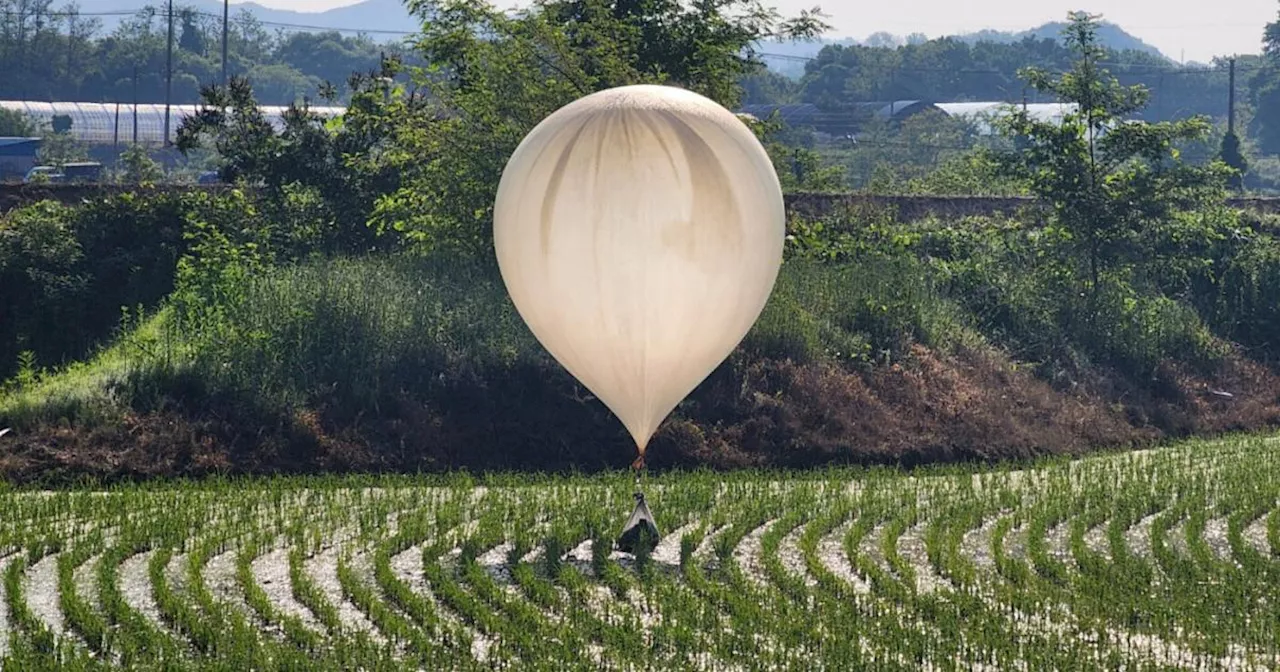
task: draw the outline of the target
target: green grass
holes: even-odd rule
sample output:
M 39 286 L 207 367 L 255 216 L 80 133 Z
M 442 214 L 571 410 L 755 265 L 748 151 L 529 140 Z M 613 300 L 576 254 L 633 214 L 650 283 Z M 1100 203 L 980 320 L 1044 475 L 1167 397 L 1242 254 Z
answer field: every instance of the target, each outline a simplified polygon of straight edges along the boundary
M 444 386 L 471 378 L 490 379 L 522 366 L 548 366 L 549 359 L 515 312 L 497 275 L 466 264 L 399 257 L 325 261 L 273 269 L 236 287 L 236 293 L 213 311 L 184 312 L 182 300 L 126 327 L 116 342 L 87 360 L 0 390 L 0 422 L 26 428 L 41 421 L 98 424 L 118 419 L 125 411 L 155 408 L 193 394 L 227 395 L 259 408 L 281 410 L 309 407 L 321 400 L 339 405 L 350 415 L 377 411 L 405 393 L 427 398 Z M 800 261 L 785 263 L 768 306 L 740 348 L 750 356 L 852 364 L 894 361 L 907 357 L 912 342 L 941 349 L 982 340 L 958 307 L 933 288 L 922 265 L 907 259 L 869 259 L 860 264 L 825 265 Z
M 51 371 L 36 372 L 28 384 L 22 385 L 15 380 L 0 389 L 0 417 L 15 426 L 27 426 L 42 419 L 93 424 L 117 419 L 144 390 L 137 385 L 142 381 L 157 380 L 165 373 L 180 369 L 190 358 L 191 348 L 178 337 L 173 327 L 172 310 L 164 309 L 143 320 L 134 327 L 126 329 L 116 341 L 85 360 Z
M 944 670 L 984 665 L 1038 669 L 1273 669 L 1280 660 L 1280 548 L 1275 532 L 1280 493 L 1280 436 L 1241 436 L 1068 461 L 1046 460 L 985 470 L 953 465 L 907 472 L 878 468 L 802 472 L 668 473 L 648 478 L 645 488 L 662 532 L 687 529 L 644 563 L 605 549 L 628 512 L 633 480 L 623 473 L 584 477 L 509 474 L 218 479 L 43 492 L 15 487 L 0 494 L 0 534 L 8 644 L 0 659 L 16 669 L 127 667 L 134 669 L 492 669 L 918 669 L 925 661 Z M 274 547 L 286 550 L 289 586 L 261 585 L 250 564 Z M 118 567 L 131 555 L 151 549 L 143 595 L 122 580 Z M 34 582 L 30 568 L 49 554 L 56 554 L 57 581 Z M 67 617 L 60 637 L 45 620 L 51 595 Z M 1133 541 L 1133 525 L 1152 516 L 1150 544 Z M 154 599 L 159 621 L 136 610 L 139 599 Z M 310 625 L 288 614 L 300 605 L 314 616 Z M 599 542 L 581 557 L 568 552 L 587 539 Z M 1094 528 L 1104 530 L 1101 547 L 1087 547 Z M 865 592 L 839 566 L 852 567 Z

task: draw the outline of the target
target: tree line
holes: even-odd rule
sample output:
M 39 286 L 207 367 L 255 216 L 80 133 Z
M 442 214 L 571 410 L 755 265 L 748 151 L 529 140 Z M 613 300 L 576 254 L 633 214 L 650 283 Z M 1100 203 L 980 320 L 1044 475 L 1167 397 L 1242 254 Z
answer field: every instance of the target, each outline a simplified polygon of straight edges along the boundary
M 1034 102 L 1042 97 L 1017 75 L 1020 68 L 1031 66 L 1062 72 L 1070 67 L 1073 52 L 1059 40 L 1028 37 L 1015 43 L 972 42 L 948 37 L 896 45 L 829 44 L 806 64 L 799 80 L 766 69 L 744 76 L 746 102 L 767 103 L 804 102 L 835 110 L 856 102 L 894 100 Z M 5 98 L 54 101 L 163 102 L 166 85 L 167 14 L 163 3 L 143 9 L 105 33 L 100 18 L 72 3 L 55 7 L 54 0 L 0 0 L 0 88 Z M 407 40 L 380 44 L 366 36 L 345 36 L 337 32 L 291 32 L 267 29 L 248 9 L 234 11 L 228 31 L 228 73 L 248 77 L 260 103 L 283 105 L 318 96 L 331 84 L 340 92 L 351 74 L 377 69 L 380 54 L 393 53 L 408 59 L 416 55 Z M 1152 91 L 1151 105 L 1141 113 L 1148 120 L 1166 120 L 1198 115 L 1223 117 L 1226 109 L 1228 76 L 1225 59 L 1217 59 L 1208 67 L 1185 68 L 1161 56 L 1138 50 L 1109 50 L 1103 60 L 1111 72 L 1125 85 L 1142 85 Z M 198 103 L 201 85 L 222 80 L 221 17 L 200 12 L 190 5 L 175 3 L 171 102 Z M 1240 111 L 1269 153 L 1280 149 L 1280 101 L 1280 28 L 1273 24 L 1265 29 L 1265 53 L 1237 58 Z M 748 46 L 768 51 L 768 42 Z
M 795 79 L 770 71 L 755 72 L 743 81 L 748 103 L 811 103 L 826 111 L 839 112 L 858 102 L 925 100 L 935 102 L 991 101 L 1010 102 L 1052 102 L 1054 96 L 1029 87 L 1019 71 L 1029 66 L 1062 73 L 1070 69 L 1077 55 L 1062 40 L 1028 37 L 1012 43 L 968 42 L 954 37 L 914 40 L 902 45 L 829 44 L 804 65 L 803 75 Z M 1202 115 L 1225 122 L 1229 95 L 1229 58 L 1219 57 L 1207 66 L 1186 67 L 1160 56 L 1139 50 L 1100 48 L 1098 63 L 1125 86 L 1144 86 L 1150 93 L 1149 106 L 1134 112 L 1135 118 L 1159 122 Z M 1237 125 L 1256 140 L 1258 152 L 1280 154 L 1280 18 L 1263 28 L 1263 53 L 1235 57 Z
M 168 33 L 168 6 L 160 2 L 129 17 L 109 32 L 103 31 L 101 18 L 75 4 L 55 6 L 53 0 L 0 0 L 0 91 L 3 98 L 45 101 L 127 102 L 163 102 L 165 98 Z M 327 82 L 340 85 L 353 73 L 376 69 L 381 52 L 401 50 L 400 43 L 381 45 L 366 36 L 345 36 L 338 32 L 292 32 L 267 29 L 249 10 L 239 9 L 231 15 L 228 30 L 228 74 L 246 76 L 254 82 L 255 91 L 264 104 L 287 105 L 308 96 L 314 98 Z M 179 2 L 174 4 L 174 37 L 170 102 L 177 104 L 198 103 L 201 86 L 222 79 L 222 17 L 209 15 Z

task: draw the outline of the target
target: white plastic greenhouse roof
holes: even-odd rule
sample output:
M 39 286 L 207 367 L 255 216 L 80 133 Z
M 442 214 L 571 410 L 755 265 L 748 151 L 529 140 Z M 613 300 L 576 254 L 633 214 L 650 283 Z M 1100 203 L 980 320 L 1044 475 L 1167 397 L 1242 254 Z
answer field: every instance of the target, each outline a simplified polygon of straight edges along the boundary
M 1002 116 L 1015 109 L 1022 109 L 1024 105 L 998 102 L 964 102 L 962 103 L 935 103 L 936 107 L 951 116 L 970 119 L 979 125 L 979 131 L 990 134 L 993 130 L 987 120 Z M 1033 103 L 1025 105 L 1026 111 L 1031 118 L 1043 122 L 1060 123 L 1065 115 L 1076 111 L 1077 107 L 1074 103 Z
M 87 144 L 127 143 L 133 141 L 134 106 L 130 104 L 68 102 L 0 101 L 0 108 L 24 112 L 46 128 L 51 124 L 54 116 L 69 115 L 72 121 L 70 132 L 74 138 Z M 140 144 L 163 145 L 165 109 L 164 104 L 137 104 L 137 139 Z M 169 141 L 176 141 L 178 127 L 184 117 L 194 115 L 201 106 L 195 105 L 170 105 Z M 268 122 L 278 129 L 282 126 L 282 116 L 288 108 L 283 106 L 262 106 L 261 109 Z M 342 107 L 311 106 L 309 109 L 325 117 L 340 116 L 346 109 Z

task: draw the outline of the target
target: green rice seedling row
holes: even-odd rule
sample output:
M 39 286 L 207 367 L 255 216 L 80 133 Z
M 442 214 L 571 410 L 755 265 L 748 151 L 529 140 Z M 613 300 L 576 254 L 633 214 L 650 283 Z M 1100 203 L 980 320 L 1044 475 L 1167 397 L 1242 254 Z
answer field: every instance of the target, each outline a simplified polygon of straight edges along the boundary
M 766 669 L 989 670 L 1004 669 L 1269 670 L 1280 662 L 1280 436 L 1254 436 L 1195 441 L 1151 450 L 990 468 L 951 466 L 913 470 L 843 468 L 805 472 L 674 473 L 649 476 L 642 484 L 664 535 L 652 552 L 630 555 L 612 547 L 636 486 L 629 473 L 594 476 L 492 475 L 318 477 L 154 483 L 89 490 L 0 492 L 0 658 L 15 669 L 288 669 L 749 670 Z

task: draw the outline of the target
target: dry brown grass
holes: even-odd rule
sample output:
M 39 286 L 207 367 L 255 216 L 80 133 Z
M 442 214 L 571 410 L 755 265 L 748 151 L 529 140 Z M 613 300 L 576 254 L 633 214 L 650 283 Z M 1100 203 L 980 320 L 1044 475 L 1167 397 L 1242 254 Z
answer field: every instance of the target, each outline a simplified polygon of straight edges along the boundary
M 907 363 L 856 371 L 829 364 L 798 364 L 788 361 L 731 362 L 719 368 L 662 427 L 650 445 L 648 464 L 655 469 L 696 466 L 724 469 L 747 467 L 807 467 L 843 463 L 915 465 L 959 461 L 991 461 L 1057 454 L 1079 454 L 1096 448 L 1146 444 L 1172 437 L 1259 429 L 1280 425 L 1280 377 L 1262 365 L 1234 357 L 1211 376 L 1169 363 L 1145 386 L 1099 373 L 1069 391 L 1057 390 L 993 350 L 962 350 L 946 356 L 916 345 Z M 234 411 L 206 404 L 133 415 L 113 425 L 87 429 L 49 425 L 5 437 L 0 448 L 0 473 L 12 480 L 64 482 L 87 476 L 106 480 L 225 473 L 309 473 L 362 471 L 623 469 L 635 450 L 621 428 L 600 403 L 546 370 L 531 368 L 500 380 L 460 382 L 446 403 L 405 399 L 378 417 L 367 417 L 323 404 L 274 420 L 239 418 Z M 1229 391 L 1230 399 L 1210 391 Z

